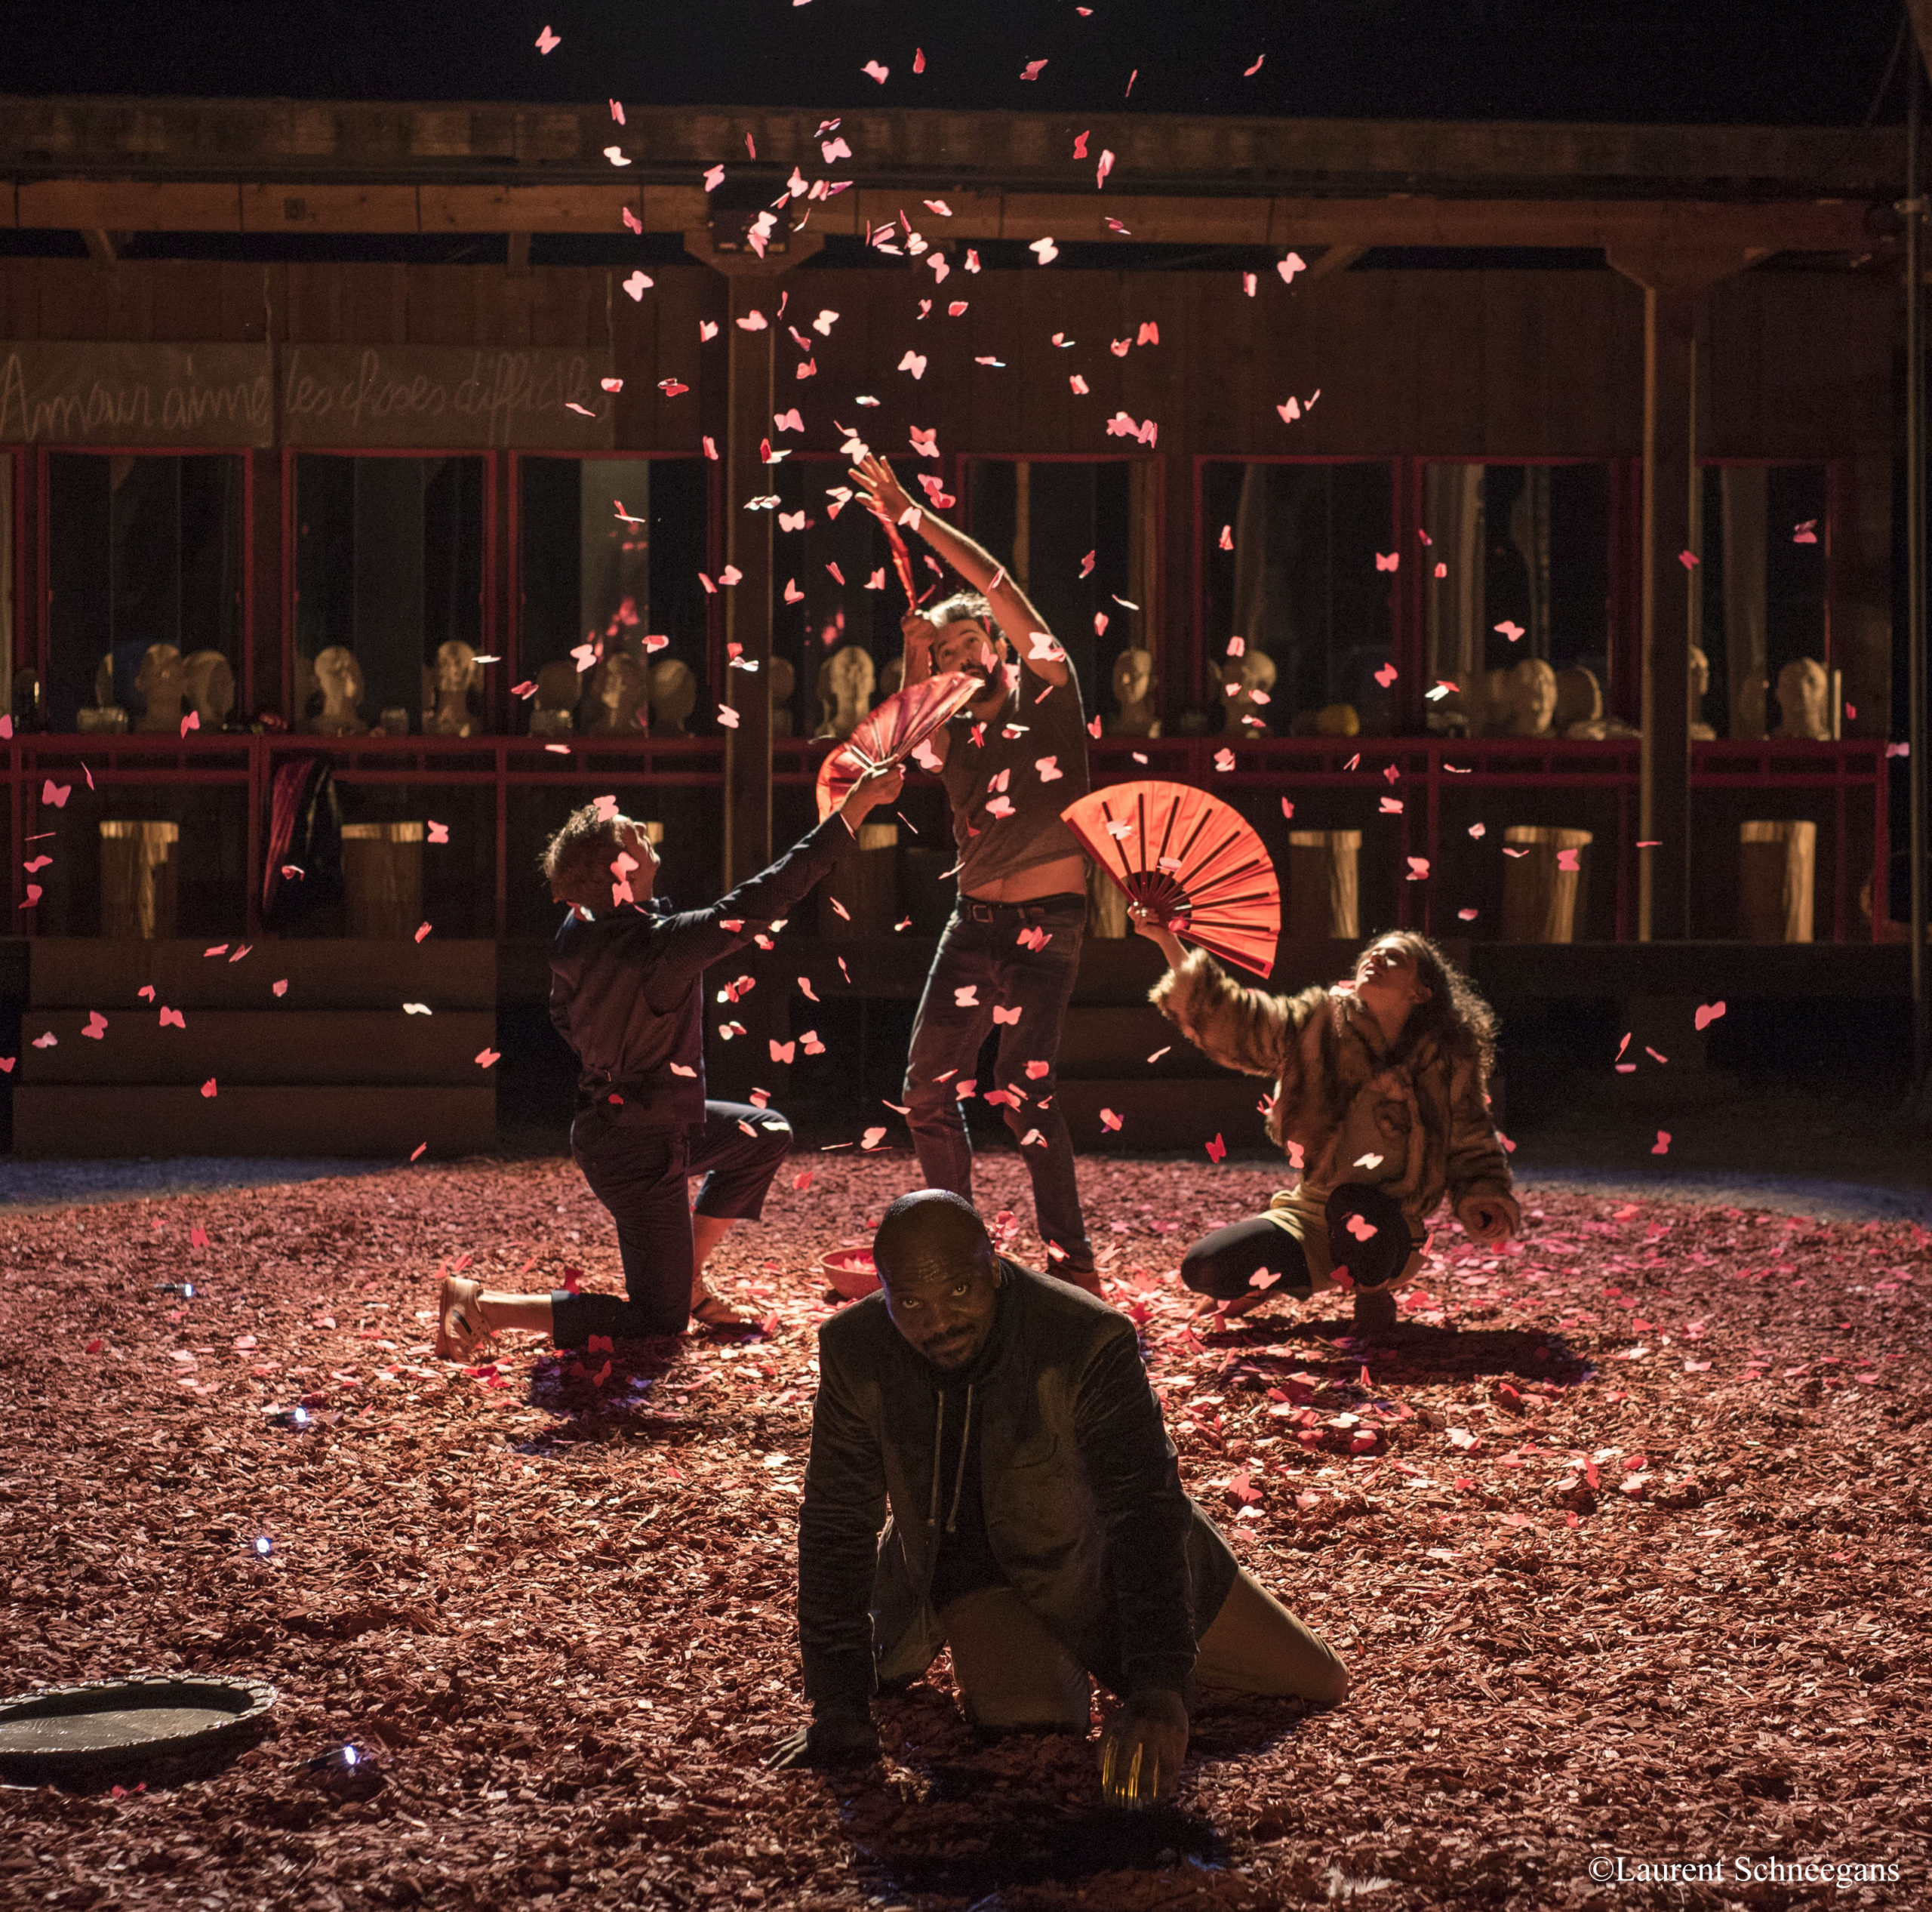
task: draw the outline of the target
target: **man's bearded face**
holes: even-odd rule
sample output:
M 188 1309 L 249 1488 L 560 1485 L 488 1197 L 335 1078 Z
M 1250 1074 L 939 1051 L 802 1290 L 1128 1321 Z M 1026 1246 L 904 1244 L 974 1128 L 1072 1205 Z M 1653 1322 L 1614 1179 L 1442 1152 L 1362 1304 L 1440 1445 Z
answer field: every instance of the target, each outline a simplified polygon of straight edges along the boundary
M 991 677 L 998 660 L 998 649 L 984 626 L 976 620 L 961 620 L 947 625 L 935 637 L 931 650 L 934 673 L 943 674 L 962 671 L 986 681 Z

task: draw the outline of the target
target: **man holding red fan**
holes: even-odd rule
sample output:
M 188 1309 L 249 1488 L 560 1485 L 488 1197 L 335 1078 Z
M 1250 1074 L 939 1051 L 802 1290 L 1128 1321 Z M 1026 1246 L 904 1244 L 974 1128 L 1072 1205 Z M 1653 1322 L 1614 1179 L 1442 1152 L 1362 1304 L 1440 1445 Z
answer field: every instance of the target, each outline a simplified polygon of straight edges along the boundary
M 1066 656 L 1024 593 L 983 547 L 909 499 L 884 460 L 868 453 L 852 473 L 867 505 L 889 525 L 908 524 L 973 588 L 905 619 L 905 683 L 910 688 L 937 673 L 961 671 L 980 679 L 985 690 L 937 732 L 918 756 L 930 767 L 936 759 L 952 805 L 959 894 L 925 984 L 913 1031 L 904 1091 L 915 1149 L 927 1184 L 971 1200 L 971 1147 L 961 1111 L 986 1036 L 998 1027 L 995 1086 L 988 1091 L 1020 1144 L 1033 1188 L 1037 1224 L 1054 1272 L 1098 1295 L 1101 1291 L 1081 1211 L 1072 1139 L 1057 1104 L 1057 1053 L 1078 967 L 1086 911 L 1086 859 L 1060 812 L 1088 790 L 1087 728 L 1078 682 Z

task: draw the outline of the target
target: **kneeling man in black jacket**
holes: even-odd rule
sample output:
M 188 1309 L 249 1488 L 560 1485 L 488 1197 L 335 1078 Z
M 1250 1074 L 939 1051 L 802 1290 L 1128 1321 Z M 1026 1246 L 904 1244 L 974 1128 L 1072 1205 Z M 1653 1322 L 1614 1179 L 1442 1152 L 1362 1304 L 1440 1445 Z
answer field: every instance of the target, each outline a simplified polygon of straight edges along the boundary
M 1180 1487 L 1176 1460 L 1129 1321 L 1101 1301 L 998 1255 L 974 1208 L 957 1195 L 928 1189 L 900 1199 L 885 1213 L 873 1247 L 883 1291 L 840 1312 L 820 1330 L 820 1376 L 800 1523 L 799 1634 L 811 1725 L 788 1738 L 771 1756 L 773 1766 L 826 1765 L 875 1757 L 879 1743 L 868 1707 L 874 1690 L 909 1684 L 949 1645 L 968 1715 L 980 1727 L 1087 1732 L 1094 1679 L 1123 1698 L 1100 1741 L 1101 1789 L 1109 1804 L 1149 1807 L 1171 1798 L 1186 1751 L 1189 1707 L 1197 1686 L 1334 1702 L 1346 1695 L 1348 1676 L 1334 1652 L 1238 1566 L 1225 1540 Z

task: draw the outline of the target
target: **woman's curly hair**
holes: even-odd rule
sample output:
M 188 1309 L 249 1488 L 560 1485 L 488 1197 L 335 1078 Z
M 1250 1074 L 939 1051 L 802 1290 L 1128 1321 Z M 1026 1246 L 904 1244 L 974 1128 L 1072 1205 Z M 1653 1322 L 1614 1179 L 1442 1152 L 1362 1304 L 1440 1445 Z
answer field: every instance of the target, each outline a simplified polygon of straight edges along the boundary
M 1414 963 L 1419 979 L 1431 992 L 1429 999 L 1412 1009 L 1390 1058 L 1399 1061 L 1426 1036 L 1434 1033 L 1451 1052 L 1467 1055 L 1477 1062 L 1480 1085 L 1486 1087 L 1495 1067 L 1500 1024 L 1494 1011 L 1480 993 L 1472 978 L 1431 938 L 1417 931 L 1395 931 L 1374 938 L 1370 944 L 1393 944 L 1404 950 Z

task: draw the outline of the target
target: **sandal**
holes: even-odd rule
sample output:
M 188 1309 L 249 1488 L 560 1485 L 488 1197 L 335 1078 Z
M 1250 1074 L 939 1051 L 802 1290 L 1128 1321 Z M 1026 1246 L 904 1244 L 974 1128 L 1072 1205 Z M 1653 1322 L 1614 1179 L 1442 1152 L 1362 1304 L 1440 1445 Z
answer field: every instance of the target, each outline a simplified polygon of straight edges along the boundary
M 754 1318 L 739 1315 L 730 1304 L 720 1298 L 704 1289 L 691 1306 L 691 1321 L 706 1329 L 719 1331 L 749 1329 L 757 1325 Z
M 494 1332 L 484 1318 L 481 1304 L 481 1286 L 478 1281 L 449 1276 L 444 1279 L 440 1292 L 435 1350 L 438 1357 L 456 1362 L 468 1362 L 478 1346 L 488 1341 Z

